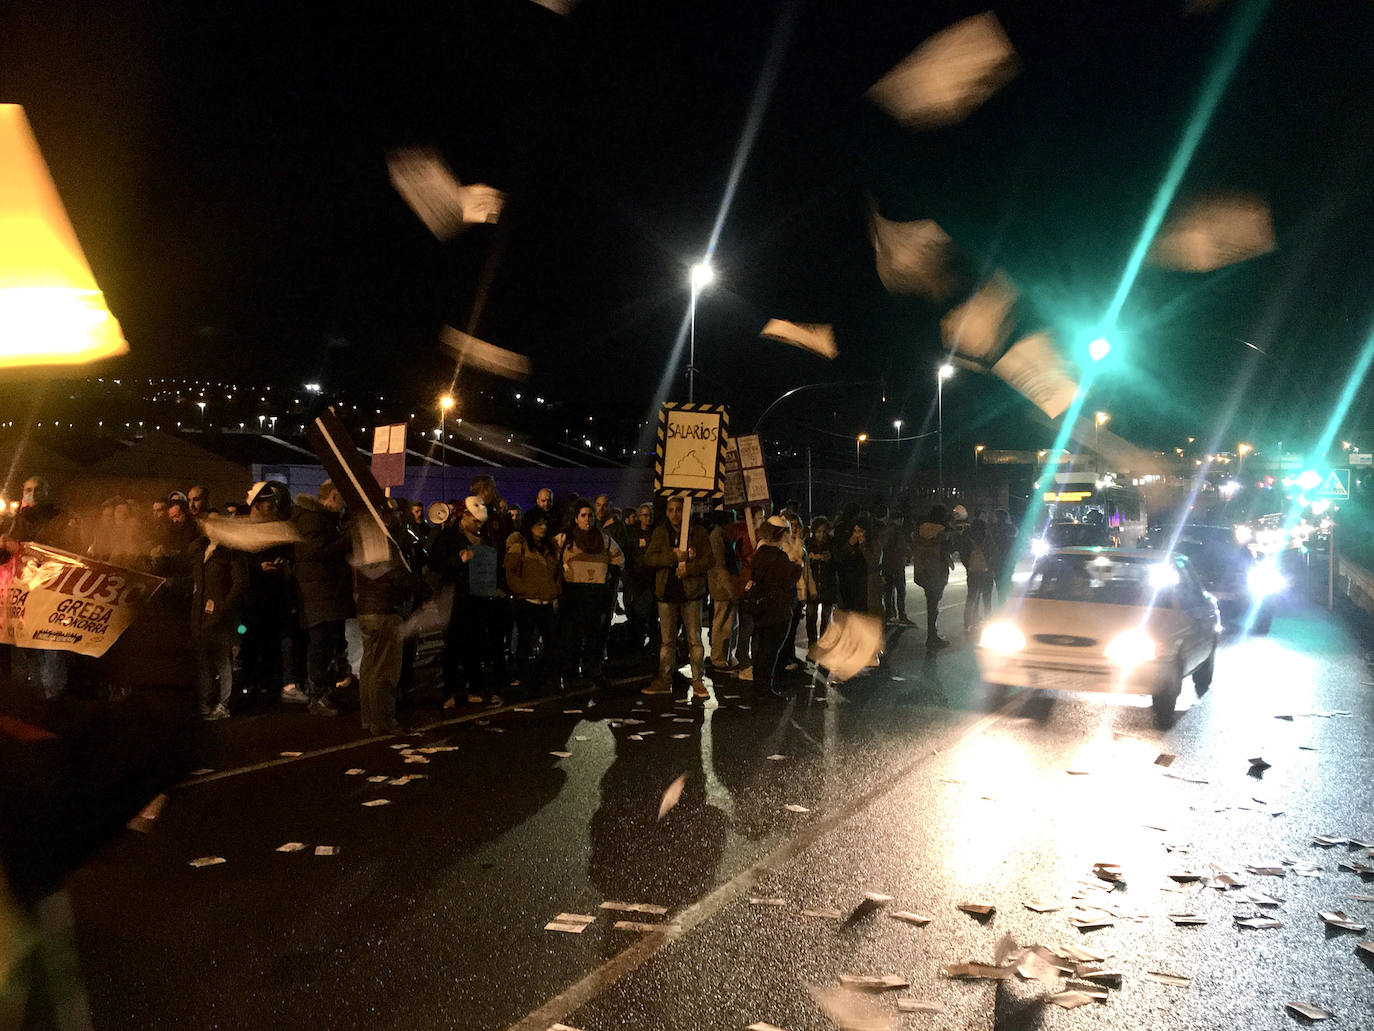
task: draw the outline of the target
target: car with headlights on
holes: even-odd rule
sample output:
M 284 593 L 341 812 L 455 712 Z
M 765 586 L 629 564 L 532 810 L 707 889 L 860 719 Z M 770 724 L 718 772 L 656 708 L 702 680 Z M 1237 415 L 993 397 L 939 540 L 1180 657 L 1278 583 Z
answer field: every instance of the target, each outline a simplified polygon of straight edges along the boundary
M 1173 712 L 1185 678 L 1191 676 L 1199 695 L 1211 685 L 1221 624 L 1216 600 L 1204 588 L 1186 555 L 1138 549 L 1064 548 L 1039 558 L 1024 584 L 982 627 L 976 651 L 980 674 L 987 684 L 1037 689 L 1149 694 L 1157 720 L 1165 722 Z
M 1056 520 L 1048 523 L 1043 533 L 1031 541 L 1031 552 L 1034 558 L 1040 558 L 1059 548 L 1074 547 L 1111 547 L 1115 544 L 1108 529 L 1100 523 L 1082 522 L 1070 520 Z
M 1250 537 L 1238 531 L 1241 527 L 1190 524 L 1154 528 L 1144 543 L 1144 547 L 1187 555 L 1201 583 L 1216 598 L 1224 623 L 1245 628 L 1256 634 L 1263 635 L 1270 633 L 1274 613 L 1288 588 L 1288 579 L 1283 568 L 1285 553 L 1269 553 L 1252 546 Z

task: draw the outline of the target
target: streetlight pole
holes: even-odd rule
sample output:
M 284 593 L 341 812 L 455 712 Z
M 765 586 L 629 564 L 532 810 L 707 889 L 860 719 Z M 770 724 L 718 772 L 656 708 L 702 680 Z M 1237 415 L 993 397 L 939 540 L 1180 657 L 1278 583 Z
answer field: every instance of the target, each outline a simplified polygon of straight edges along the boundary
M 860 433 L 856 438 L 856 475 L 860 474 L 860 448 L 862 443 L 868 440 L 868 436 L 866 433 Z
M 695 364 L 695 320 L 698 294 L 714 280 L 714 271 L 706 260 L 692 266 L 690 272 L 691 295 L 690 300 L 690 333 L 688 375 L 688 402 L 694 404 L 694 393 L 696 369 Z
M 985 445 L 979 444 L 974 447 L 975 455 L 975 477 L 974 490 L 975 502 L 979 494 L 979 476 L 980 470 L 981 454 L 985 449 Z
M 446 449 L 444 443 L 446 413 L 454 407 L 455 401 L 451 395 L 445 394 L 439 398 L 440 420 L 440 431 L 439 435 L 441 466 L 446 467 Z
M 943 424 L 942 403 L 943 385 L 944 381 L 953 375 L 955 370 L 952 364 L 946 362 L 938 367 L 937 374 L 937 444 L 938 486 L 942 498 L 944 491 L 943 464 Z
M 1243 464 L 1246 454 L 1253 450 L 1251 446 L 1245 443 L 1240 443 L 1237 448 L 1238 454 L 1238 462 L 1237 479 L 1243 481 Z

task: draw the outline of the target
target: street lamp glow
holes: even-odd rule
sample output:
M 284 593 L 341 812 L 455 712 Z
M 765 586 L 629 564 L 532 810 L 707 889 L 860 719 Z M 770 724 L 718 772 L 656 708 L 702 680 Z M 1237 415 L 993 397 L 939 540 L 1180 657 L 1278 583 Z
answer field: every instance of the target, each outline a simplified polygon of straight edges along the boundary
M 698 292 L 713 283 L 716 276 L 712 267 L 707 261 L 702 261 L 691 266 L 690 273 L 690 283 L 694 291 Z
M 1101 411 L 1095 412 L 1095 424 L 1099 427 L 1107 423 L 1111 417 L 1107 412 Z
M 860 443 L 868 441 L 868 436 L 865 432 L 858 435 L 857 439 Z
M 896 419 L 893 423 L 894 428 L 899 434 L 903 423 L 901 419 Z
M 1099 362 L 1106 358 L 1111 350 L 1111 343 L 1104 337 L 1097 337 L 1089 343 L 1088 350 L 1090 358 L 1095 362 Z
M 975 445 L 975 454 L 981 454 L 985 449 L 985 445 L 981 444 Z
M 1244 443 L 1240 443 L 1238 446 L 1238 454 L 1242 457 L 1251 452 L 1253 449 L 1251 445 Z
M 445 412 L 450 410 L 455 406 L 455 401 L 453 397 L 446 394 L 439 398 L 439 407 Z
M 938 371 L 938 376 L 940 380 L 944 380 L 953 376 L 955 372 L 955 367 L 951 364 L 947 362 L 939 366 Z

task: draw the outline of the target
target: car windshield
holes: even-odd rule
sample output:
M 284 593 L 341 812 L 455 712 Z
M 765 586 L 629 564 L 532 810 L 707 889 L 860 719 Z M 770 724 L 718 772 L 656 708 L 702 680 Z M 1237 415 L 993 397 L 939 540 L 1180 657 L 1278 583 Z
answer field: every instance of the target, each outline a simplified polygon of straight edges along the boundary
M 1073 547 L 1106 545 L 1108 537 L 1102 527 L 1084 523 L 1058 523 L 1049 525 L 1045 534 L 1046 541 L 1053 547 Z
M 1026 597 L 1041 599 L 1132 606 L 1148 606 L 1157 590 L 1178 576 L 1171 566 L 1136 557 L 1128 558 L 1105 553 L 1094 555 L 1050 555 L 1040 561 L 1032 572 L 1027 584 Z

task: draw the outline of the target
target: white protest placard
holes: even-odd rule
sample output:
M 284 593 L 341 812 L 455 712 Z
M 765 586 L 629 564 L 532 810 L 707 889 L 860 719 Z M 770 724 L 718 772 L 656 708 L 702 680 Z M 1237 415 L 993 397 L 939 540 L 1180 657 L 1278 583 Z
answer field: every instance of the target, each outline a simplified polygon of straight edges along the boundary
M 655 491 L 663 495 L 690 498 L 719 498 L 721 491 L 718 481 L 722 447 L 728 435 L 728 417 L 722 406 L 701 404 L 681 404 L 669 402 L 661 408 L 657 436 L 655 470 Z

